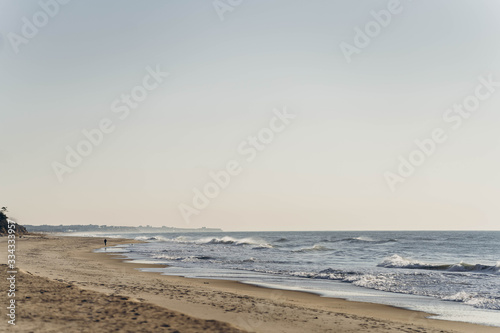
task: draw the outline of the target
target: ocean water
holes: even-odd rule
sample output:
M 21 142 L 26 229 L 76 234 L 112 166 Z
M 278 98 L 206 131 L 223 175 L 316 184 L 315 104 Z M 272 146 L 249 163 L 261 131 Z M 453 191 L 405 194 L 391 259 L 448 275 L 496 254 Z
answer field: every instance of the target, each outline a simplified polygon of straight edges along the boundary
M 143 263 L 164 263 L 170 267 L 158 269 L 144 269 L 168 275 L 178 275 L 193 277 L 232 279 L 257 285 L 312 292 L 325 296 L 393 305 L 433 313 L 437 319 L 454 320 L 500 326 L 500 232 L 463 232 L 459 231 L 427 232 L 423 231 L 413 232 L 331 232 L 255 232 L 132 234 L 101 234 L 93 236 L 118 237 L 142 240 L 146 243 L 120 246 L 97 251 L 120 252 L 130 258 Z

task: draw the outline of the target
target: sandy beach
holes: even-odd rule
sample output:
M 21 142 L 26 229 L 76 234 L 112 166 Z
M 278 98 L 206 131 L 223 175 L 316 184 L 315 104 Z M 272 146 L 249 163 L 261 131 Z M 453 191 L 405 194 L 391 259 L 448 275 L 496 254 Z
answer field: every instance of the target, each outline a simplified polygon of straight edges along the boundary
M 16 309 L 16 327 L 8 326 L 5 306 L 0 307 L 1 322 L 0 331 L 7 329 L 17 332 L 208 332 L 474 332 L 500 332 L 499 328 L 447 321 L 427 319 L 430 314 L 375 304 L 346 301 L 341 299 L 327 298 L 303 292 L 276 290 L 252 286 L 232 281 L 192 279 L 142 272 L 136 268 L 148 266 L 124 262 L 119 255 L 91 252 L 104 244 L 102 238 L 65 237 L 30 235 L 17 240 L 17 265 L 20 271 L 17 275 Z M 109 239 L 108 246 L 134 242 L 122 239 Z M 8 290 L 6 278 L 0 281 L 1 290 Z M 2 264 L 7 262 L 6 251 L 1 251 Z M 7 304 L 6 292 L 1 292 L 2 304 Z M 6 246 L 6 237 L 0 239 L 1 246 Z M 6 265 L 2 265 L 2 270 L 6 272 Z

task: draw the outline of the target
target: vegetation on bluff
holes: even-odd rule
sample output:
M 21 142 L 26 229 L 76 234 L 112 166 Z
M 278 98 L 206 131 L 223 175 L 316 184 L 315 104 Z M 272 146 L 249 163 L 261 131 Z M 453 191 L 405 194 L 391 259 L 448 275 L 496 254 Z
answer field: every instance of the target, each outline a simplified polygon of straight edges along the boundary
M 6 207 L 2 207 L 0 210 L 0 235 L 7 235 L 8 233 L 8 220 L 7 222 L 8 217 L 6 214 L 8 211 Z M 27 232 L 26 228 L 20 225 L 16 225 L 16 233 L 19 235 L 26 234 Z

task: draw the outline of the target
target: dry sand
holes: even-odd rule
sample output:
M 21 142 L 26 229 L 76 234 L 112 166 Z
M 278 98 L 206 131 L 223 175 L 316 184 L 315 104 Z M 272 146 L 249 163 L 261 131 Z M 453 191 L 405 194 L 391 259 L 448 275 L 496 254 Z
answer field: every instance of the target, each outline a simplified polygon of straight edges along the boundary
M 123 262 L 118 256 L 91 252 L 96 248 L 102 247 L 103 240 L 99 238 L 60 237 L 34 235 L 17 239 L 17 266 L 22 270 L 18 275 L 16 299 L 18 300 L 16 327 L 7 324 L 6 307 L 0 305 L 0 331 L 27 332 L 234 332 L 242 331 L 255 332 L 448 332 L 500 332 L 500 328 L 446 321 L 427 319 L 428 314 L 381 305 L 321 297 L 308 293 L 261 288 L 232 281 L 192 279 L 140 272 L 137 268 L 146 266 Z M 109 239 L 108 246 L 132 242 L 128 240 Z M 7 294 L 1 291 L 0 304 L 7 304 Z M 6 263 L 6 251 L 0 251 L 0 263 Z M 0 284 L 1 290 L 7 290 L 6 280 L 2 278 Z M 6 247 L 6 237 L 0 239 L 0 247 Z M 4 264 L 2 272 L 7 271 Z

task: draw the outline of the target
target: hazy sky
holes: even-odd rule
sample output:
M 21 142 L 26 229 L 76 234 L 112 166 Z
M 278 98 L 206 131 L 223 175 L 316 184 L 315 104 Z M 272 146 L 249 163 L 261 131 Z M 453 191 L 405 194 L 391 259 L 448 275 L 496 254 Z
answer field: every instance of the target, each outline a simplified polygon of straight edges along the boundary
M 50 0 L 34 1 L 0 0 L 0 205 L 7 207 L 20 224 L 78 224 L 141 225 L 188 227 L 220 227 L 226 230 L 499 229 L 500 163 L 499 109 L 500 105 L 500 36 L 499 3 L 492 1 L 439 0 L 427 1 L 362 1 L 296 0 L 190 1 L 74 0 L 62 5 Z M 415 140 L 428 140 L 437 127 L 446 140 L 430 150 L 411 175 L 398 175 L 399 157 L 421 159 Z M 229 161 L 237 162 L 239 174 L 231 175 L 229 185 L 213 198 L 201 199 L 194 194 L 212 181 L 209 172 L 224 170 Z M 103 121 L 107 132 L 90 144 L 82 131 L 98 128 Z M 68 148 L 89 153 L 71 167 L 66 161 Z M 285 109 L 296 118 L 283 121 L 274 117 Z M 446 111 L 465 102 L 472 111 Z M 391 191 L 386 172 L 398 178 Z M 137 99 L 127 102 L 121 99 L 134 92 Z M 179 206 L 193 214 L 183 219 Z M 271 121 L 280 132 L 268 129 Z

